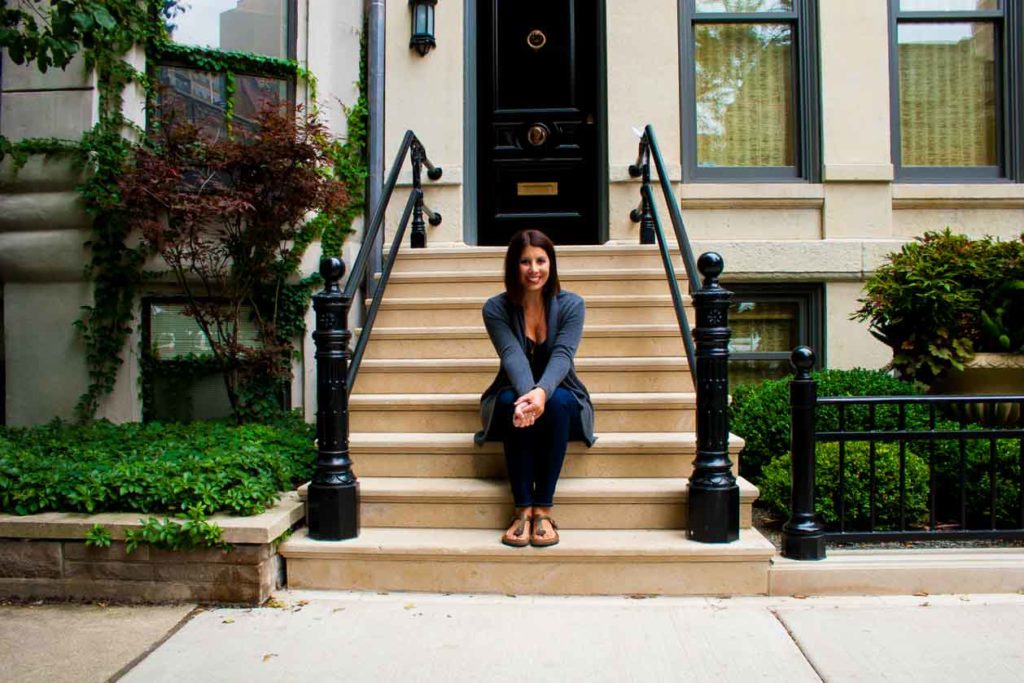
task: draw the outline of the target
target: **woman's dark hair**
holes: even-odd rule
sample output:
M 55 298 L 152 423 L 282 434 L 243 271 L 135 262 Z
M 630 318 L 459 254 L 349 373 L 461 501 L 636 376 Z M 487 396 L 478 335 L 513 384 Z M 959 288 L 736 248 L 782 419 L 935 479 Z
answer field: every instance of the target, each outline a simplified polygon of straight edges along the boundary
M 542 291 L 544 300 L 548 301 L 561 291 L 557 270 L 557 265 L 554 244 L 544 233 L 536 229 L 525 229 L 516 233 L 511 239 L 506 253 L 504 279 L 507 296 L 515 305 L 521 305 L 523 300 L 524 292 L 519 276 L 519 261 L 524 250 L 530 246 L 542 248 L 546 253 L 549 260 L 549 277 Z

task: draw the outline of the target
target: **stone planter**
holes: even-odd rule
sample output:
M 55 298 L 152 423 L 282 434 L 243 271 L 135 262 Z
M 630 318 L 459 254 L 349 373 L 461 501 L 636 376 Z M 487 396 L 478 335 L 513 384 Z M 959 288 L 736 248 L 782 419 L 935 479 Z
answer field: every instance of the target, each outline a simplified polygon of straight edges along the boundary
M 978 353 L 965 367 L 963 371 L 952 371 L 932 387 L 932 393 L 958 395 L 1024 395 L 1024 355 L 1001 353 Z M 989 425 L 1012 425 L 1021 423 L 1021 403 L 974 403 L 967 406 L 967 418 Z
M 0 598 L 38 599 L 109 600 L 119 602 L 187 602 L 262 604 L 282 582 L 283 566 L 274 541 L 303 519 L 303 504 L 294 491 L 283 495 L 278 505 L 255 517 L 216 515 L 209 519 L 223 529 L 223 539 L 233 547 L 229 550 L 168 551 L 144 546 L 129 554 L 123 542 L 125 529 L 138 526 L 139 513 L 102 513 L 93 515 L 51 512 L 24 516 L 0 515 Z M 109 529 L 115 541 L 107 548 L 87 547 L 84 542 L 85 532 L 100 523 Z

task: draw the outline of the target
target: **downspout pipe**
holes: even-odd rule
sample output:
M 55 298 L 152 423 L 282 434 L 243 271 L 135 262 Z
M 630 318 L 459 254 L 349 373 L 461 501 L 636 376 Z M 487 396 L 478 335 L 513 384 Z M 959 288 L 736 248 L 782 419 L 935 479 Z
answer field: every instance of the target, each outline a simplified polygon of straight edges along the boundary
M 381 196 L 384 176 L 384 151 L 385 131 L 384 127 L 385 101 L 385 60 L 386 0 L 367 0 L 367 41 L 368 157 L 368 167 L 366 216 L 371 215 Z M 375 273 L 381 272 L 382 264 L 384 230 L 380 230 L 374 244 L 364 286 L 366 293 L 372 292 Z

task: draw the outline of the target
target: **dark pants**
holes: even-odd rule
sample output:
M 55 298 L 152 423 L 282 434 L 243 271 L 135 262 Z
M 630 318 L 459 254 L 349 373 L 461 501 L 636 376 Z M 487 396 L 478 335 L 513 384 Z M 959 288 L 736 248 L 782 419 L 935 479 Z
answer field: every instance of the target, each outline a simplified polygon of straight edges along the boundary
M 552 507 L 555 490 L 562 466 L 568 441 L 582 439 L 582 427 L 579 403 L 570 391 L 560 387 L 547 399 L 543 415 L 531 427 L 519 428 L 513 426 L 514 402 L 518 397 L 512 389 L 507 389 L 498 394 L 493 417 L 496 435 L 503 440 L 509 480 L 516 507 Z

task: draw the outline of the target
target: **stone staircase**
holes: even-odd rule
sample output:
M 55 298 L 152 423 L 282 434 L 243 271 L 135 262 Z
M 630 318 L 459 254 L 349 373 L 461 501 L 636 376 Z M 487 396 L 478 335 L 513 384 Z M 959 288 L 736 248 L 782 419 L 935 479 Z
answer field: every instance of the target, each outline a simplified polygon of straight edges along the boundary
M 558 266 L 562 285 L 587 299 L 587 320 L 577 360 L 578 372 L 592 393 L 599 441 L 591 448 L 571 443 L 556 496 L 555 515 L 563 535 L 560 545 L 544 549 L 504 547 L 498 540 L 512 510 L 500 443 L 475 447 L 471 436 L 479 429 L 478 400 L 499 366 L 479 314 L 485 299 L 501 290 L 503 248 L 447 248 L 403 251 L 396 264 L 350 402 L 350 450 L 360 483 L 362 531 L 358 539 L 339 542 L 312 541 L 300 530 L 281 546 L 290 588 L 553 594 L 765 594 L 773 546 L 751 526 L 751 508 L 757 489 L 741 479 L 741 540 L 730 544 L 700 544 L 685 539 L 687 480 L 695 453 L 695 395 L 658 253 L 652 246 L 561 246 Z M 731 443 L 734 461 L 740 442 Z

